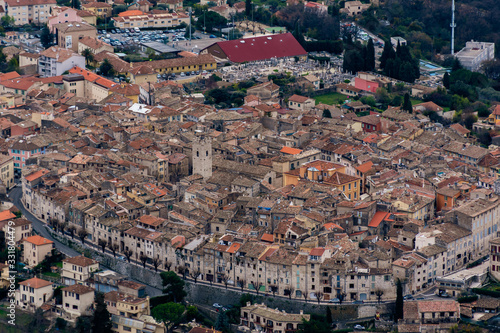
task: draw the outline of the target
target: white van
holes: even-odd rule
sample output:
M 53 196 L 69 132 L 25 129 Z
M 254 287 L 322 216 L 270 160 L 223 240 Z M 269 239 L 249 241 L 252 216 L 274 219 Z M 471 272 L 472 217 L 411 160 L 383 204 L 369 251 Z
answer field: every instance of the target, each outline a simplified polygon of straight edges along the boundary
M 140 31 L 139 27 L 134 27 L 134 29 L 136 32 L 140 32 Z

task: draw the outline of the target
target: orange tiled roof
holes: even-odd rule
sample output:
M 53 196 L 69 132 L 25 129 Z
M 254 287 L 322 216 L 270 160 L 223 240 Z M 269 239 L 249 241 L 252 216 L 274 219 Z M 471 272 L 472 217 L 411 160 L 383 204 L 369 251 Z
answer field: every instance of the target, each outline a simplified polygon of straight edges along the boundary
M 23 239 L 23 240 L 38 246 L 48 244 L 53 244 L 53 241 L 47 239 L 38 235 L 34 235 Z

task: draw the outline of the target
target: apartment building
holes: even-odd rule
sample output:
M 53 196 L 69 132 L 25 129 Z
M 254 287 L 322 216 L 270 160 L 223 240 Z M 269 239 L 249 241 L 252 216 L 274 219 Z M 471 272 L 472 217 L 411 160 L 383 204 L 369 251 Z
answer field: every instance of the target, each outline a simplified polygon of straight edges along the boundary
M 58 46 L 64 48 L 69 49 L 75 52 L 78 52 L 79 40 L 84 37 L 88 37 L 97 38 L 97 29 L 93 26 L 87 23 L 83 22 L 67 22 L 63 23 L 55 24 L 54 27 L 57 37 L 57 42 Z
M 10 16 L 14 18 L 14 24 L 18 25 L 33 24 L 31 23 L 40 24 L 47 23 L 48 19 L 51 15 L 51 9 L 57 5 L 56 0 L 5 0 L 5 12 Z
M 6 188 L 6 190 L 10 190 L 11 188 L 15 186 L 14 181 L 14 157 L 7 155 L 0 155 L 0 179 L 2 183 Z
M 62 270 L 61 277 L 65 285 L 83 284 L 87 284 L 88 280 L 94 272 L 99 271 L 99 263 L 95 260 L 81 256 L 76 256 L 78 257 L 67 258 L 63 260 L 63 266 Z
M 82 9 L 83 9 L 92 13 L 98 17 L 110 17 L 112 14 L 112 5 L 108 4 L 104 2 L 89 2 L 91 3 L 82 4 Z
M 183 22 L 189 25 L 189 16 L 183 13 L 157 13 L 153 14 L 147 13 L 137 10 L 131 10 L 121 13 L 116 17 L 112 18 L 116 27 L 121 28 L 133 28 L 137 27 L 142 28 L 165 28 L 178 26 Z
M 47 255 L 50 255 L 52 250 L 54 246 L 54 242 L 38 235 L 25 238 L 22 240 L 23 250 L 23 260 L 27 265 L 29 267 L 33 267 L 37 266 L 40 262 L 44 260 Z
M 85 66 L 85 58 L 70 49 L 60 47 L 53 46 L 41 52 L 38 64 L 38 72 L 41 76 L 46 77 L 58 76 L 76 66 L 83 67 Z
M 470 260 L 475 260 L 489 253 L 489 241 L 496 237 L 498 229 L 498 218 L 500 217 L 499 200 L 494 201 L 483 199 L 477 199 L 466 203 L 446 214 L 446 216 L 449 222 L 454 223 L 472 232 L 472 247 Z
M 21 308 L 29 310 L 34 312 L 38 308 L 51 299 L 53 295 L 53 284 L 48 281 L 34 277 L 30 279 L 23 281 L 19 283 L 19 289 L 16 290 L 16 305 Z
M 91 312 L 91 308 L 94 302 L 94 289 L 87 286 L 82 285 L 78 284 L 73 285 L 69 286 L 62 289 L 62 304 L 63 312 L 67 317 L 71 318 L 75 318 L 84 315 L 89 315 Z
M 133 318 L 137 319 L 142 315 L 150 315 L 150 309 L 149 296 L 142 298 L 137 297 L 130 295 L 125 294 L 118 291 L 112 291 L 105 294 L 105 301 L 107 305 L 110 314 L 120 315 L 120 316 L 128 318 Z
M 490 241 L 490 268 L 489 272 L 495 279 L 500 280 L 500 238 L 495 238 L 491 240 Z
M 478 71 L 484 61 L 492 60 L 495 56 L 495 44 L 486 42 L 468 41 L 470 42 L 466 42 L 466 46 L 454 56 L 459 60 L 463 67 L 469 70 L 474 71 Z
M 11 225 L 7 224 L 3 227 L 3 232 L 7 235 L 8 231 L 13 231 L 14 239 L 14 240 L 16 244 L 20 244 L 21 240 L 29 237 L 32 233 L 32 222 L 31 222 L 26 219 L 22 218 L 18 218 L 10 221 L 8 222 L 12 222 Z

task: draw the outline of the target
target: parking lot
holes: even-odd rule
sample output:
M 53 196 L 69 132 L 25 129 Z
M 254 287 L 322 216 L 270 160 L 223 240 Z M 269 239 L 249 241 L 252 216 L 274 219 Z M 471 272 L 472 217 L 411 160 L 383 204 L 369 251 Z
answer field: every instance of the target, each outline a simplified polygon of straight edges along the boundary
M 144 31 L 133 29 L 114 29 L 110 31 L 99 31 L 98 38 L 103 41 L 119 49 L 133 45 L 137 45 L 153 41 L 163 43 L 175 48 L 192 52 L 197 53 L 202 49 L 217 41 L 224 40 L 213 35 L 194 32 L 191 37 L 191 42 L 185 36 L 185 29 L 167 30 L 144 30 Z

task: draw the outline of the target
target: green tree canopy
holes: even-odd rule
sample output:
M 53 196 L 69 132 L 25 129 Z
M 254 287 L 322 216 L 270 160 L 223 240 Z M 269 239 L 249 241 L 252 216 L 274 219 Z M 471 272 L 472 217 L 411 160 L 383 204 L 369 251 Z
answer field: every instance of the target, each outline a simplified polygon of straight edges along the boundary
M 203 16 L 202 18 L 201 15 L 196 23 L 196 28 L 203 31 L 204 27 L 205 27 L 207 32 L 212 32 L 214 28 L 223 27 L 225 27 L 227 23 L 227 19 L 215 12 L 211 11 L 206 11 Z
M 111 76 L 114 74 L 114 70 L 113 66 L 106 57 L 99 67 L 100 73 L 101 75 L 106 76 Z
M 412 104 L 411 102 L 409 93 L 405 93 L 404 98 L 404 100 L 402 106 L 402 110 L 406 111 L 410 113 L 412 113 L 413 109 Z
M 187 294 L 184 290 L 184 282 L 176 273 L 172 271 L 163 272 L 159 275 L 162 279 L 162 284 L 164 288 L 163 293 L 169 296 L 170 300 L 173 302 L 181 302 Z
M 107 311 L 107 306 L 104 300 L 104 294 L 101 292 L 97 292 L 95 296 L 95 308 L 93 316 L 91 320 L 92 324 L 92 333 L 112 333 L 112 327 L 111 316 L 108 310 Z
M 171 327 L 179 322 L 185 310 L 185 308 L 182 304 L 171 302 L 167 303 L 161 304 L 152 309 L 151 314 L 154 319 L 158 321 L 164 322 L 168 331 L 170 327 Z
M 46 48 L 47 48 L 54 44 L 54 34 L 51 33 L 47 26 L 46 26 L 41 30 L 41 34 L 40 41 L 45 49 Z

